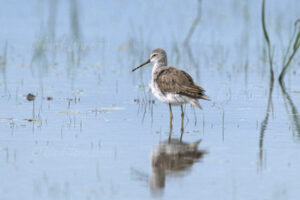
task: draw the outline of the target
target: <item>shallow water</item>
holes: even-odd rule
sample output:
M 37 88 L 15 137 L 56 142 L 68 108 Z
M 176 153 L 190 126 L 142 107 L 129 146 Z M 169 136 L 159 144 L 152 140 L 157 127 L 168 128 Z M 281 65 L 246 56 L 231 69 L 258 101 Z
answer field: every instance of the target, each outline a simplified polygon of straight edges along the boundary
M 0 39 L 0 131 L 0 199 L 154 199 L 297 199 L 299 195 L 300 139 L 300 120 L 298 111 L 300 98 L 299 51 L 291 65 L 291 69 L 285 78 L 285 88 L 281 87 L 276 80 L 270 96 L 269 71 L 260 19 L 261 1 L 203 1 L 199 6 L 198 1 L 148 1 L 110 1 L 106 2 L 90 1 L 50 1 L 5 1 L 0 8 Z M 204 87 L 212 101 L 200 101 L 203 110 L 195 109 L 189 105 L 185 106 L 185 130 L 180 144 L 180 107 L 173 107 L 174 118 L 172 140 L 168 142 L 169 132 L 169 107 L 155 99 L 149 90 L 148 84 L 151 79 L 151 65 L 132 73 L 130 69 L 147 59 L 151 50 L 158 47 L 167 50 L 170 65 L 183 69 L 190 73 L 198 84 Z M 267 1 L 266 21 L 274 51 L 274 66 L 276 79 L 281 70 L 283 54 L 293 30 L 293 23 L 299 16 L 299 0 L 291 0 L 279 2 Z M 187 45 L 183 45 L 200 5 L 200 20 Z M 30 93 L 36 96 L 35 101 L 28 101 L 25 96 Z

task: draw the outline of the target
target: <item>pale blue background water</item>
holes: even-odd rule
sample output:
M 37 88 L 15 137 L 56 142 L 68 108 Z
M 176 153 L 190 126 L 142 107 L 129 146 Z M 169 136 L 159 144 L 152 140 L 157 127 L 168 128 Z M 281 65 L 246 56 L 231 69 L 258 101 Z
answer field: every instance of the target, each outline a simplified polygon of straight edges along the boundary
M 277 82 L 275 83 L 269 120 L 263 139 L 263 146 L 260 146 L 261 124 L 265 117 L 268 100 L 269 84 L 269 67 L 263 52 L 264 45 L 260 17 L 261 1 L 203 1 L 200 21 L 189 43 L 190 53 L 182 44 L 197 13 L 197 1 L 45 1 L 2 1 L 0 8 L 0 63 L 7 43 L 7 65 L 1 65 L 0 96 L 0 199 L 153 199 L 148 181 L 151 174 L 151 153 L 159 143 L 168 139 L 169 129 L 169 107 L 155 99 L 149 91 L 148 84 L 151 79 L 150 66 L 133 73 L 129 70 L 146 59 L 153 48 L 161 47 L 168 51 L 169 64 L 187 71 L 205 88 L 212 101 L 200 103 L 205 110 L 192 109 L 188 104 L 185 108 L 186 113 L 184 141 L 191 142 L 202 139 L 199 149 L 209 151 L 203 158 L 194 164 L 189 171 L 168 174 L 163 192 L 158 199 L 298 199 L 300 193 L 299 189 L 300 145 L 299 140 L 300 130 L 296 128 L 292 113 Z M 293 30 L 293 23 L 300 15 L 299 11 L 300 3 L 296 0 L 280 1 L 268 0 L 266 12 L 267 25 L 274 50 L 276 78 L 281 70 L 283 53 Z M 287 90 L 296 108 L 300 107 L 299 51 L 285 79 Z M 174 107 L 174 138 L 180 138 L 180 109 Z M 37 95 L 35 103 L 25 100 L 28 92 Z M 149 100 L 155 100 L 155 104 L 149 104 Z M 51 101 L 46 100 L 48 96 L 53 97 Z M 33 119 L 32 123 L 25 119 Z

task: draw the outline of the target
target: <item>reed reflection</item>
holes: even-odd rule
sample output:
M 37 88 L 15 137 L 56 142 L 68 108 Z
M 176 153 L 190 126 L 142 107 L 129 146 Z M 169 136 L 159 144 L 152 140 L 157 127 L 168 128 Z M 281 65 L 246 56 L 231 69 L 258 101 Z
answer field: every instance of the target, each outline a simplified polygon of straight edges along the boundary
M 285 86 L 284 82 L 280 82 L 280 85 L 282 93 L 285 106 L 286 111 L 293 126 L 293 131 L 297 131 L 296 132 L 299 138 L 300 136 L 300 121 L 299 114 L 297 108 L 294 103 L 291 97 L 287 91 Z
M 274 83 L 274 78 L 273 80 L 270 76 L 269 94 L 268 97 L 268 102 L 266 110 L 266 114 L 264 119 L 261 124 L 260 134 L 259 141 L 259 163 L 261 168 L 263 167 L 263 163 L 264 149 L 263 144 L 264 146 L 264 141 L 265 131 L 266 131 L 269 119 L 269 115 L 271 110 L 273 106 L 272 98 Z

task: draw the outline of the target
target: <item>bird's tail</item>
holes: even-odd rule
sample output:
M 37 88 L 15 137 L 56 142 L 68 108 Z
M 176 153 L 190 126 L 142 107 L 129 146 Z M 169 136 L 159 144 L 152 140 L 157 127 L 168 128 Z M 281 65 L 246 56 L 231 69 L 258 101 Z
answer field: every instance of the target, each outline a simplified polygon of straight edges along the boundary
M 210 98 L 206 95 L 204 94 L 199 98 L 210 101 Z
M 199 143 L 200 145 L 201 139 L 198 140 L 190 144 L 189 145 L 188 147 L 190 151 L 194 151 L 197 150 Z
M 191 99 L 190 102 L 191 104 L 197 107 L 202 110 L 202 108 L 199 103 L 197 99 Z

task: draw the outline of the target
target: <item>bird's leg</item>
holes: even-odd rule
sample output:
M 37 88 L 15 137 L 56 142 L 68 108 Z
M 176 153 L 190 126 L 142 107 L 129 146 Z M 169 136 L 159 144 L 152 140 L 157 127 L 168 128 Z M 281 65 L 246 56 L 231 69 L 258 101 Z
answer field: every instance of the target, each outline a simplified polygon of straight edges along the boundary
M 169 140 L 171 139 L 172 131 L 173 127 L 172 123 L 173 117 L 171 104 L 169 104 L 170 118 L 170 127 Z
M 171 104 L 169 104 L 170 115 L 170 119 L 172 122 L 173 118 L 172 109 Z
M 183 107 L 181 104 L 181 138 L 179 139 L 182 139 L 182 137 L 184 130 L 184 114 Z

